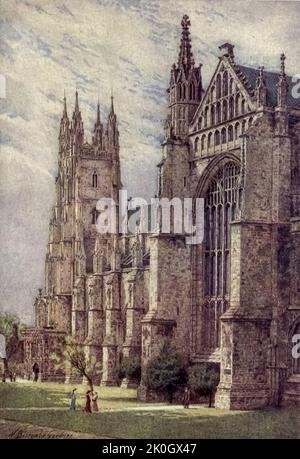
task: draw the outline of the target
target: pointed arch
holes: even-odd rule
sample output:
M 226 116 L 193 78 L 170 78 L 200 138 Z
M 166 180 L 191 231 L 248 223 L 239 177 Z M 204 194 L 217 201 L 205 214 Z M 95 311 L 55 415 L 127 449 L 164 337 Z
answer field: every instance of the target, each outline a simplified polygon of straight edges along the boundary
M 233 94 L 234 92 L 234 80 L 231 76 L 229 84 L 229 94 Z
M 240 123 L 237 122 L 235 125 L 235 139 L 238 139 L 240 135 Z
M 208 106 L 206 106 L 204 112 L 204 127 L 207 127 L 208 121 Z
M 228 117 L 228 108 L 227 101 L 225 100 L 223 101 L 222 110 L 222 119 L 223 121 L 227 121 Z
M 195 153 L 198 152 L 199 144 L 199 137 L 196 137 L 194 144 L 194 149 Z
M 220 143 L 220 134 L 219 130 L 216 130 L 214 135 L 215 139 L 215 145 L 219 145 Z
M 240 94 L 238 94 L 240 93 L 236 94 L 235 101 L 235 116 L 238 116 L 239 114 L 239 110 L 240 98 Z
M 195 99 L 195 84 L 192 82 L 191 81 L 189 88 L 189 98 L 193 100 Z
M 226 70 L 223 75 L 223 80 L 222 87 L 223 85 L 222 91 L 222 95 L 224 96 L 228 95 L 228 73 Z
M 98 176 L 96 171 L 94 171 L 92 177 L 92 186 L 93 188 L 97 188 L 98 184 Z
M 201 138 L 201 151 L 204 151 L 206 146 L 206 136 L 204 133 Z
M 221 131 L 221 142 L 222 144 L 227 142 L 227 136 L 226 129 L 224 126 Z
M 216 80 L 216 97 L 218 100 L 221 96 L 221 76 L 222 75 L 218 74 Z
M 204 239 L 200 250 L 197 246 L 193 246 L 194 256 L 197 261 L 193 268 L 196 278 L 196 282 L 200 282 L 204 287 L 203 291 L 197 298 L 197 303 L 200 308 L 199 312 L 201 326 L 200 330 L 199 343 L 195 343 L 197 348 L 205 349 L 211 352 L 220 346 L 220 318 L 227 309 L 230 301 L 230 285 L 229 281 L 231 228 L 232 210 L 237 204 L 239 191 L 238 185 L 240 177 L 240 163 L 236 156 L 226 153 L 213 159 L 204 170 L 197 186 L 195 196 L 204 198 Z M 199 265 L 203 266 L 201 270 L 197 269 Z
M 199 117 L 197 128 L 198 126 L 198 130 L 201 130 L 202 128 L 202 116 L 200 116 L 200 119 Z
M 234 116 L 234 99 L 232 95 L 229 99 L 229 119 L 232 119 Z
M 221 121 L 221 105 L 219 101 L 216 105 L 216 124 L 219 124 Z
M 212 137 L 213 135 L 211 131 L 208 135 L 207 145 L 209 149 L 212 145 Z
M 246 106 L 245 99 L 242 99 L 241 104 L 241 114 L 245 114 L 245 113 L 246 109 L 245 111 Z
M 211 126 L 214 126 L 215 124 L 215 108 L 213 104 L 211 107 L 210 116 Z
M 228 130 L 228 141 L 230 141 L 228 142 L 233 141 L 233 126 L 231 125 L 229 125 Z
M 211 100 L 214 101 L 216 100 L 216 88 L 214 84 L 211 89 Z
M 182 100 L 182 93 L 183 95 L 182 89 L 182 85 L 183 84 L 179 83 L 178 88 L 179 96 L 179 100 Z

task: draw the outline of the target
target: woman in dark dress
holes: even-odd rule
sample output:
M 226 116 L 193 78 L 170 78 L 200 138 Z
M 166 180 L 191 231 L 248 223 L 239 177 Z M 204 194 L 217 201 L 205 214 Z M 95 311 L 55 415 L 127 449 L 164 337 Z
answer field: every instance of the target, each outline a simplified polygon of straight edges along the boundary
M 91 392 L 90 390 L 86 392 L 86 397 L 85 412 L 90 413 L 92 413 L 91 406 Z

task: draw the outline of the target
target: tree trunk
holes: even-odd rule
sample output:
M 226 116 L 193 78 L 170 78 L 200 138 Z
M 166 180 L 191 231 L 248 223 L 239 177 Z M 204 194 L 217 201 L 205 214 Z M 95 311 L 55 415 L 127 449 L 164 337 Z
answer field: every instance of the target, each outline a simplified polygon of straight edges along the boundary
M 171 392 L 168 392 L 168 400 L 171 405 L 173 401 L 173 392 L 169 391 Z
M 88 384 L 90 388 L 90 389 L 93 393 L 94 388 L 93 387 L 93 382 L 91 378 L 86 375 L 84 375 L 86 378 L 88 382 Z

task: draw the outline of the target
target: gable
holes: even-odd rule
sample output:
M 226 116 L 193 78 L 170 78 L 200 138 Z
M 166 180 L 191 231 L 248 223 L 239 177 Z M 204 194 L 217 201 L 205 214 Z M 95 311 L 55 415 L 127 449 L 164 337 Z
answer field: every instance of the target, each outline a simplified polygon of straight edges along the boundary
M 211 124 L 212 117 L 214 117 L 213 125 L 221 124 L 221 122 L 228 121 L 236 116 L 237 111 L 241 114 L 255 110 L 255 105 L 254 94 L 245 76 L 238 71 L 237 66 L 224 56 L 219 62 L 202 100 L 195 114 L 191 124 L 192 131 L 196 131 Z

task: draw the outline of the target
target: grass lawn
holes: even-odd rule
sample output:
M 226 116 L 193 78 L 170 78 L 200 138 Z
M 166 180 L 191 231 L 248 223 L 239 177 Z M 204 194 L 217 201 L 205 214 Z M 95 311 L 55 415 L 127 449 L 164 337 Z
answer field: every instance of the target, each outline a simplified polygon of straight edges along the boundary
M 72 386 L 45 383 L 37 384 L 0 383 L 0 417 L 11 420 L 30 423 L 36 425 L 87 433 L 102 436 L 122 438 L 144 438 L 148 439 L 181 438 L 300 438 L 300 416 L 299 409 L 269 409 L 247 412 L 218 410 L 213 408 L 201 407 L 190 408 L 189 410 L 177 409 L 170 410 L 161 404 L 153 404 L 153 410 L 144 409 L 150 405 L 136 401 L 136 390 L 113 388 L 96 388 L 100 398 L 100 413 L 89 415 L 79 409 L 75 412 L 68 411 L 68 395 Z M 78 386 L 78 394 L 79 404 L 83 405 L 85 386 Z M 43 411 L 34 408 L 45 408 Z

